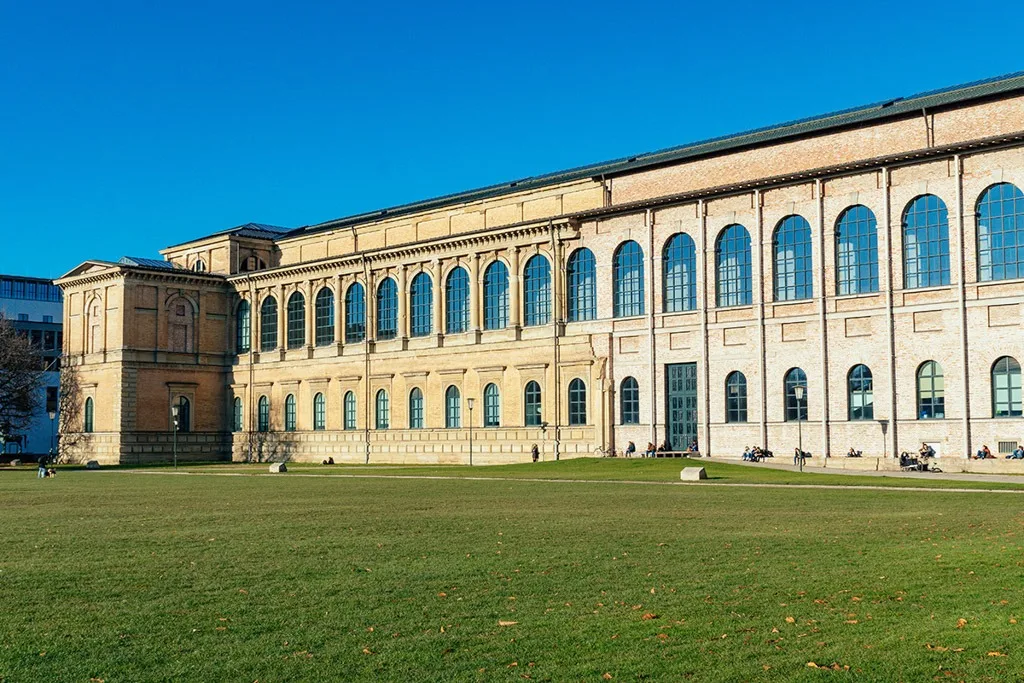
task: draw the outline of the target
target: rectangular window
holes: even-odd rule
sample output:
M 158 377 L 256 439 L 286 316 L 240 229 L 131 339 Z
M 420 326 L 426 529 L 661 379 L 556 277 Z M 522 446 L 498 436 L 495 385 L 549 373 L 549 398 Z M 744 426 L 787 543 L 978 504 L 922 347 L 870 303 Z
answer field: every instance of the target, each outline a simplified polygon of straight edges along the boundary
M 17 317 L 18 321 L 22 322 L 26 322 L 29 321 L 29 314 L 19 313 Z
M 53 316 L 51 315 L 44 315 L 43 318 L 43 322 L 46 323 L 53 323 Z

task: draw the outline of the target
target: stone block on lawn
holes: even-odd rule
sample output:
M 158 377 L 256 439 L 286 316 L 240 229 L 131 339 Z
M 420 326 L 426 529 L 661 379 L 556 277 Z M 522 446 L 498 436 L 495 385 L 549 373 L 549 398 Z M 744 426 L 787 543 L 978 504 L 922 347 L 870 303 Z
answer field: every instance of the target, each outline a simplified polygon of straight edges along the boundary
M 686 467 L 681 472 L 680 479 L 684 481 L 695 481 L 708 479 L 707 478 L 706 472 L 704 467 Z
M 94 470 L 100 469 L 100 464 L 95 460 L 89 460 L 86 465 L 86 469 Z
M 272 463 L 269 468 L 270 473 L 283 473 L 287 472 L 287 468 L 285 463 Z
M 19 459 L 13 459 L 10 464 L 13 467 L 17 467 L 22 465 L 22 461 Z

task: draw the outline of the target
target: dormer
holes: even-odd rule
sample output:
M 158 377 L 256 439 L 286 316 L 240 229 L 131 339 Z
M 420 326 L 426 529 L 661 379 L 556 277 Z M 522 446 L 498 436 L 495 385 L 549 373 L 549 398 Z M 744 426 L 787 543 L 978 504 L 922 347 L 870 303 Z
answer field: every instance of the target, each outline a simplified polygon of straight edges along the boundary
M 274 241 L 288 232 L 285 228 L 255 223 L 248 223 L 222 232 L 164 249 L 160 252 L 169 263 L 176 267 L 193 271 L 230 275 L 261 270 L 279 265 L 280 257 Z

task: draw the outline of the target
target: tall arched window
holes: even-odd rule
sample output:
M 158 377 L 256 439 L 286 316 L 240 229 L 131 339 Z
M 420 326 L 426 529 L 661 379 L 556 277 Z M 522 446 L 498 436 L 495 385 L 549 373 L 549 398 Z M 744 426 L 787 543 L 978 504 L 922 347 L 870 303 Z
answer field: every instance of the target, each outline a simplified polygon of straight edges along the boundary
M 544 325 L 550 322 L 551 314 L 551 271 L 549 262 L 543 255 L 533 255 L 527 262 L 524 271 L 524 326 Z
M 569 258 L 566 271 L 568 288 L 567 307 L 568 322 L 575 322 L 592 320 L 596 318 L 596 265 L 593 253 L 588 248 L 581 248 L 574 251 Z
M 287 345 L 289 349 L 301 348 L 305 342 L 305 299 L 302 293 L 296 291 L 289 297 L 287 307 Z
M 241 432 L 244 427 L 244 422 L 243 403 L 241 397 L 235 397 L 233 401 L 232 410 L 232 426 L 234 432 Z
M 991 376 L 993 403 L 993 417 L 1020 417 L 1022 413 L 1022 385 L 1021 366 L 1015 358 L 1009 356 L 1005 356 L 998 359 L 992 367 Z
M 866 365 L 860 364 L 852 367 L 848 375 L 848 419 L 852 421 L 857 420 L 874 420 L 873 409 L 873 378 L 870 370 Z
M 288 394 L 285 400 L 285 404 L 284 427 L 285 431 L 291 432 L 296 430 L 297 423 L 296 414 L 296 400 L 294 394 Z
M 801 368 L 793 368 L 786 373 L 784 382 L 785 394 L 785 421 L 806 421 L 808 417 L 808 390 L 806 374 Z
M 1010 183 L 1000 183 L 990 187 L 981 195 L 976 208 L 978 252 L 978 276 L 980 281 L 994 281 L 1019 278 L 1024 278 L 1024 195 L 1018 187 Z
M 263 395 L 258 400 L 257 428 L 259 432 L 268 432 L 270 425 L 270 419 L 269 400 L 267 396 Z
M 270 351 L 276 349 L 278 344 L 277 335 L 278 322 L 277 311 L 277 304 L 276 299 L 272 296 L 268 296 L 263 300 L 260 310 L 260 325 L 261 351 Z
M 356 415 L 357 405 L 355 393 L 352 391 L 345 392 L 343 403 L 343 428 L 346 430 L 356 430 Z
M 385 389 L 379 389 L 376 395 L 376 429 L 381 430 L 389 429 L 390 421 L 390 412 L 389 395 Z
M 428 274 L 421 272 L 412 279 L 410 290 L 410 310 L 411 314 L 410 334 L 414 337 L 420 337 L 430 335 L 432 328 L 432 305 L 433 299 L 432 282 Z
M 863 205 L 854 205 L 844 210 L 837 221 L 835 234 L 836 246 L 836 259 L 837 291 L 839 295 L 850 295 L 877 292 L 879 288 L 877 226 L 876 219 L 872 211 Z
M 667 313 L 696 310 L 696 251 L 693 239 L 687 233 L 678 233 L 670 238 L 663 250 L 663 311 Z
M 409 397 L 409 429 L 422 429 L 424 425 L 424 415 L 423 392 L 417 387 L 411 390 Z
M 490 383 L 485 387 L 483 396 L 484 402 L 484 427 L 500 427 L 501 417 L 500 392 L 496 384 Z
M 456 386 L 452 385 L 447 388 L 445 395 L 445 424 L 446 428 L 457 428 L 461 427 L 461 399 L 459 390 Z
M 774 265 L 774 297 L 776 301 L 787 301 L 807 299 L 813 297 L 813 276 L 811 231 L 809 223 L 802 216 L 792 215 L 785 218 L 777 225 L 773 239 Z
M 191 405 L 189 399 L 181 395 L 178 400 L 178 420 L 177 431 L 186 433 L 191 431 Z
M 386 278 L 380 284 L 377 291 L 377 317 L 376 324 L 377 330 L 376 339 L 381 341 L 394 339 L 397 335 L 397 314 L 398 302 L 397 285 L 394 279 Z
M 525 387 L 524 392 L 524 422 L 526 426 L 541 426 L 542 422 L 541 391 L 539 383 L 535 381 L 529 381 Z
M 251 306 L 248 300 L 242 300 L 239 304 L 236 313 L 236 349 L 237 353 L 246 353 L 250 351 L 251 347 L 252 324 L 251 317 Z
M 639 393 L 639 388 L 637 380 L 632 377 L 627 377 L 621 382 L 620 389 L 620 420 L 623 425 L 639 424 L 640 420 Z
M 575 426 L 587 424 L 587 407 L 586 386 L 583 380 L 579 378 L 574 378 L 570 383 L 568 388 L 569 408 L 569 426 Z
M 317 294 L 315 300 L 315 345 L 320 346 L 330 345 L 334 342 L 335 326 L 335 302 L 334 293 L 329 287 L 323 287 Z
M 94 402 L 92 396 L 85 399 L 84 414 L 84 421 L 83 431 L 86 433 L 94 433 Z
M 950 284 L 950 264 L 947 208 L 943 201 L 935 195 L 921 195 L 909 203 L 904 212 L 903 222 L 904 282 L 906 288 L 919 288 L 946 285 Z
M 747 404 L 747 381 L 745 375 L 738 371 L 733 371 L 726 377 L 726 423 L 744 423 L 748 421 Z
M 470 318 L 469 279 L 466 269 L 457 266 L 448 274 L 446 284 L 446 331 L 450 334 L 464 333 L 468 330 Z
M 644 277 L 643 250 L 637 242 L 631 240 L 622 243 L 616 250 L 613 260 L 613 309 L 615 317 L 626 317 L 644 315 Z
M 319 392 L 314 396 L 313 405 L 313 430 L 325 430 L 326 424 L 326 403 L 324 394 Z
M 484 326 L 486 330 L 503 329 L 508 326 L 508 302 L 509 288 L 508 269 L 502 261 L 494 261 L 486 269 L 484 275 Z
M 364 341 L 366 330 L 365 291 L 363 285 L 357 282 L 349 286 L 345 296 L 345 339 L 347 343 L 356 343 Z
M 945 417 L 944 410 L 944 375 L 942 367 L 936 361 L 927 361 L 918 368 L 917 375 L 917 411 L 918 419 L 941 419 Z
M 717 239 L 715 250 L 716 266 L 717 307 L 724 307 L 750 305 L 752 301 L 751 245 L 749 233 L 744 226 L 736 224 L 725 227 Z

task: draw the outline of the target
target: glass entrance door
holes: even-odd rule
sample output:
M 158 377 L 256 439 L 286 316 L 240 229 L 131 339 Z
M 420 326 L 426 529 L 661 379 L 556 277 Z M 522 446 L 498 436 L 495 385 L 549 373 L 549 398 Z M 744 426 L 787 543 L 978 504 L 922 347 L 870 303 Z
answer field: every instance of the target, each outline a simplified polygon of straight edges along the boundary
M 697 376 L 696 363 L 682 363 L 665 365 L 667 411 L 667 437 L 672 450 L 679 451 L 686 450 L 691 442 L 697 438 Z

